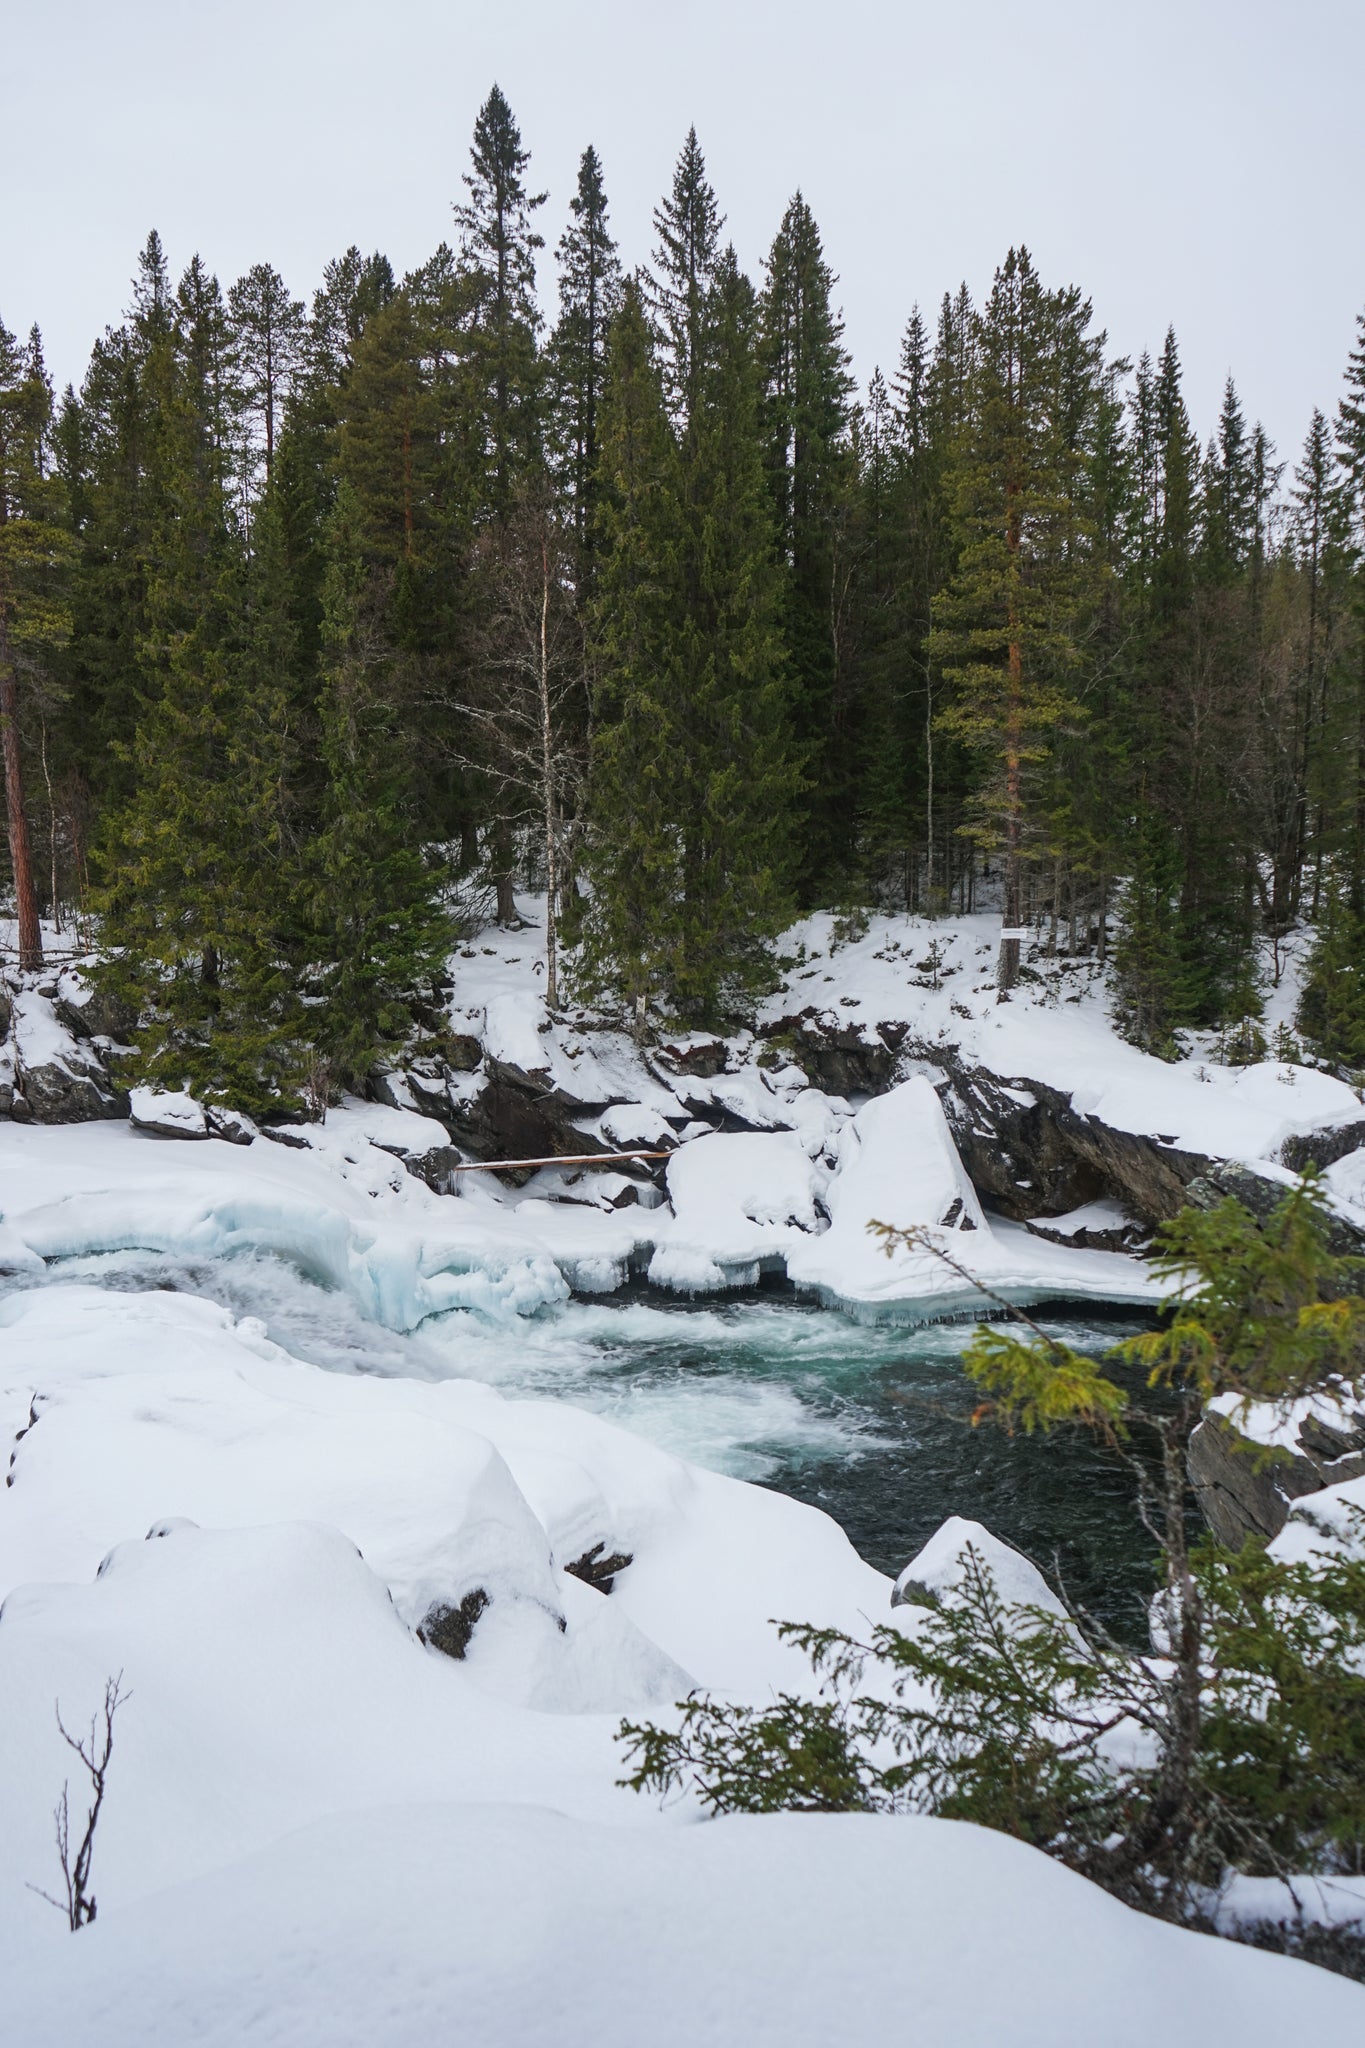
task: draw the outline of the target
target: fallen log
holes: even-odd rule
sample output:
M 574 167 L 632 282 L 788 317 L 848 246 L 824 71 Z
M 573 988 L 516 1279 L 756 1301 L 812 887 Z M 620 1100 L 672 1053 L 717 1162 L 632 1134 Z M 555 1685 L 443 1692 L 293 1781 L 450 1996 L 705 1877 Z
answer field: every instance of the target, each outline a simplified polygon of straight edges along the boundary
M 636 1150 L 604 1154 L 578 1155 L 554 1155 L 538 1158 L 480 1161 L 461 1164 L 447 1170 L 452 1174 L 474 1171 L 518 1170 L 552 1166 L 602 1166 L 626 1161 L 666 1159 L 672 1156 L 671 1149 L 663 1150 Z

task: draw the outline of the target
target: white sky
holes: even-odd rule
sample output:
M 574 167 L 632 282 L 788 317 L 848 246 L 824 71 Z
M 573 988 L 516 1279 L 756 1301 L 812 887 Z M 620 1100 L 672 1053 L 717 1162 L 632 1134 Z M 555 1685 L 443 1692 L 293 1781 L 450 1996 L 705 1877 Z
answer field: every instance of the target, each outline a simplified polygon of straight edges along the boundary
M 551 247 L 561 231 L 581 149 L 590 140 L 603 157 L 615 228 L 629 262 L 649 254 L 649 215 L 693 120 L 742 260 L 755 277 L 787 198 L 799 183 L 823 228 L 859 377 L 894 363 L 900 330 L 916 297 L 929 313 L 962 276 L 979 295 L 1011 240 L 1027 241 L 1047 281 L 1081 283 L 1118 349 L 1154 351 L 1175 321 L 1196 428 L 1208 434 L 1227 370 L 1292 461 L 1315 402 L 1333 411 L 1356 313 L 1365 305 L 1365 4 L 1348 0 L 1147 0 L 1141 8 L 1102 0 L 932 0 L 634 0 L 484 0 L 0 0 L 0 314 L 12 330 L 40 320 L 56 380 L 79 379 L 94 335 L 125 306 L 135 255 L 149 227 L 158 226 L 176 272 L 197 248 L 226 285 L 254 261 L 271 260 L 307 299 L 327 259 L 354 241 L 410 268 L 447 235 L 474 117 L 494 78 L 508 95 L 549 201 L 540 217 Z

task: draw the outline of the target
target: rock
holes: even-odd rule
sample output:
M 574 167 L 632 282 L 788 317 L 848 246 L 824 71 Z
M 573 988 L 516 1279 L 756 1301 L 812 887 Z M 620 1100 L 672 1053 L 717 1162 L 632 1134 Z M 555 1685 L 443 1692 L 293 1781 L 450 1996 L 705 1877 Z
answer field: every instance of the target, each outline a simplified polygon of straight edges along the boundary
M 572 1562 L 563 1567 L 566 1572 L 605 1594 L 611 1594 L 616 1576 L 633 1563 L 633 1554 L 616 1550 L 609 1551 L 605 1541 L 599 1541 Z
M 1301 1173 L 1311 1164 L 1323 1170 L 1365 1144 L 1365 1122 L 1356 1122 L 1349 1125 L 1289 1137 L 1281 1148 L 1281 1163 L 1293 1172 Z
M 292 1130 L 286 1127 L 262 1125 L 258 1131 L 261 1137 L 290 1149 L 311 1149 L 310 1139 L 297 1130 Z
M 1269 1459 L 1224 1416 L 1214 1413 L 1205 1416 L 1189 1438 L 1188 1470 L 1201 1511 L 1215 1537 L 1230 1548 L 1239 1548 L 1249 1535 L 1269 1541 L 1284 1527 L 1292 1502 L 1331 1484 L 1365 1475 L 1365 1416 L 1359 1416 L 1340 1433 L 1327 1427 L 1326 1442 L 1346 1445 L 1348 1456 L 1334 1449 L 1328 1457 L 1309 1447 L 1324 1444 L 1324 1426 L 1314 1417 L 1300 1429 L 1298 1450 Z
M 490 1603 L 489 1596 L 483 1588 L 474 1588 L 456 1605 L 436 1605 L 429 1610 L 416 1631 L 418 1640 L 452 1658 L 464 1660 L 477 1622 Z
M 1021 1221 L 1065 1214 L 1102 1199 L 1115 1200 L 1148 1228 L 1173 1216 L 1187 1203 L 1187 1186 L 1212 1164 L 1204 1155 L 1184 1152 L 1151 1136 L 1119 1131 L 1073 1109 L 1068 1094 L 1028 1078 L 1007 1082 L 936 1047 L 928 1049 L 949 1076 L 943 1104 L 963 1163 L 981 1195 L 1003 1214 Z
M 1265 1221 L 1288 1191 L 1285 1186 L 1234 1161 L 1209 1162 L 1204 1171 L 1192 1180 L 1186 1193 L 1191 1205 L 1208 1211 L 1230 1195 L 1261 1223 Z M 1330 1219 L 1327 1241 L 1329 1249 L 1338 1256 L 1347 1257 L 1365 1252 L 1365 1232 L 1337 1215 Z
M 1062 1618 L 1067 1611 L 1037 1567 L 1024 1555 L 977 1522 L 955 1515 L 947 1519 L 897 1577 L 891 1596 L 891 1607 L 906 1605 L 932 1607 L 954 1603 L 963 1587 L 967 1571 L 967 1550 L 974 1551 L 982 1568 L 988 1572 L 1002 1601 L 1012 1608 L 1035 1608 Z
M 99 981 L 91 982 L 76 970 L 70 969 L 60 977 L 53 1003 L 54 1014 L 76 1038 L 87 1039 L 105 1037 L 121 1045 L 134 1039 L 138 1026 L 138 1015 L 135 1007 L 115 997 Z
M 670 1082 L 674 1074 L 687 1074 L 702 1078 L 713 1078 L 724 1072 L 727 1064 L 727 1048 L 724 1041 L 698 1034 L 691 1034 L 660 1041 L 654 1051 L 655 1060 L 666 1069 Z
M 765 1036 L 786 1038 L 793 1043 L 794 1056 L 824 1093 L 843 1096 L 885 1093 L 898 1079 L 898 1048 L 886 1039 L 895 1035 L 891 1027 L 879 1027 L 880 1036 L 872 1037 L 859 1025 L 833 1017 L 811 1006 L 796 1014 L 781 1018 L 765 1028 Z
M 4 982 L 0 980 L 0 1039 L 6 1037 L 10 1029 L 13 1013 L 13 1002 L 8 988 Z
M 250 1117 L 221 1105 L 210 1105 L 205 1112 L 210 1135 L 236 1145 L 250 1145 L 259 1134 L 258 1127 Z
M 130 1091 L 130 1114 L 134 1128 L 155 1139 L 205 1141 L 211 1135 L 204 1107 L 187 1092 L 158 1090 L 140 1085 Z
M 15 1120 L 52 1125 L 127 1118 L 128 1095 L 114 1087 L 98 1061 L 76 1055 L 21 1069 L 17 1078 L 21 1085 L 12 1102 L 11 1113 Z M 21 1116 L 18 1103 L 22 1097 L 25 1112 Z

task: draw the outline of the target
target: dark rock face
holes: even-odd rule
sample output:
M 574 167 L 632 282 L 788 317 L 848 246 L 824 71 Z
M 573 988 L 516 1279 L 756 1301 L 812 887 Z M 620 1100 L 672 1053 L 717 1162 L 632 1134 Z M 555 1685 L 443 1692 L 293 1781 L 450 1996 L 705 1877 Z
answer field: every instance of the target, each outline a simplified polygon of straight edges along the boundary
M 981 1068 L 968 1066 L 940 1048 L 926 1048 L 949 1075 L 943 1105 L 963 1162 L 979 1193 L 1002 1213 L 1019 1221 L 1061 1214 L 1103 1197 L 1117 1200 L 1149 1227 L 1170 1218 L 1185 1204 L 1187 1185 L 1210 1164 L 1202 1155 L 1186 1153 L 1155 1138 L 1116 1130 L 1073 1109 L 1067 1094 L 1027 1078 L 1010 1084 Z
M 418 1640 L 452 1658 L 463 1661 L 467 1653 L 477 1622 L 490 1603 L 489 1596 L 483 1588 L 474 1588 L 456 1605 L 438 1605 L 431 1608 L 416 1631 Z
M 675 1075 L 685 1074 L 703 1078 L 713 1078 L 726 1071 L 727 1049 L 723 1041 L 711 1039 L 698 1039 L 688 1043 L 662 1041 L 656 1049 L 656 1056 L 671 1078 Z
M 1365 1122 L 1356 1122 L 1343 1127 L 1289 1137 L 1281 1148 L 1281 1163 L 1292 1171 L 1302 1173 L 1310 1164 L 1325 1169 L 1355 1150 L 1365 1145 Z
M 1231 1195 L 1261 1223 L 1266 1220 L 1286 1192 L 1281 1185 L 1235 1162 L 1205 1162 L 1204 1170 L 1190 1182 L 1186 1198 L 1191 1205 L 1207 1210 Z M 1339 1217 L 1333 1217 L 1328 1229 L 1328 1248 L 1338 1256 L 1353 1256 L 1365 1251 L 1365 1233 Z
M 1310 1418 L 1300 1431 L 1298 1449 L 1267 1461 L 1230 1422 L 1220 1415 L 1207 1415 L 1193 1432 L 1188 1448 L 1188 1469 L 1200 1508 L 1216 1539 L 1235 1549 L 1250 1535 L 1269 1541 L 1282 1529 L 1294 1501 L 1334 1483 L 1365 1475 L 1365 1415 L 1344 1415 L 1339 1429 Z
M 812 1006 L 764 1027 L 766 1036 L 788 1038 L 793 1042 L 795 1058 L 821 1090 L 833 1095 L 880 1094 L 893 1086 L 897 1077 L 897 1052 L 906 1035 L 906 1026 L 885 1025 L 874 1039 L 854 1023 L 845 1024 Z
M 111 1083 L 102 1066 L 92 1057 L 73 1054 L 33 1068 L 22 1068 L 18 1075 L 19 1087 L 10 1112 L 17 1119 L 48 1125 L 128 1118 L 129 1097 Z M 21 1097 L 26 1109 L 22 1117 L 18 1106 Z
M 563 1567 L 566 1572 L 605 1594 L 611 1594 L 617 1574 L 625 1570 L 633 1561 L 633 1554 L 620 1551 L 608 1551 L 605 1541 L 599 1541 L 575 1560 Z

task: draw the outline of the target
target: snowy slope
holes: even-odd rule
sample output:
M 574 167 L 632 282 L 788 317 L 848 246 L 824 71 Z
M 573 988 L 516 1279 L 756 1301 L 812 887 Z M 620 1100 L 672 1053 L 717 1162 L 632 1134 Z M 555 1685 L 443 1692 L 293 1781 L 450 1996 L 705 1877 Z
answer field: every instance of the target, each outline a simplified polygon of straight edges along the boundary
M 9 2039 L 126 2048 L 155 2039 L 314 2048 L 427 2042 L 450 2029 L 489 2048 L 554 2042 L 880 2043 L 913 2019 L 916 2041 L 985 2044 L 1278 2043 L 1288 2026 L 1343 2027 L 1365 2015 L 1365 1993 L 1317 1971 L 1145 1922 L 1022 1846 L 963 1826 L 896 1819 L 792 1818 L 700 1824 L 688 1809 L 664 1813 L 620 1789 L 612 1729 L 620 1713 L 662 1712 L 692 1679 L 756 1701 L 810 1679 L 767 1622 L 787 1613 L 852 1629 L 892 1616 L 889 1588 L 824 1516 L 773 1494 L 698 1471 L 562 1404 L 511 1402 L 473 1384 L 345 1378 L 284 1356 L 253 1325 L 194 1298 L 58 1285 L 12 1296 L 0 1311 L 0 1415 L 16 1440 L 0 1513 L 8 1587 L 0 1614 L 0 1946 Z M 50 1807 L 70 1766 L 51 1709 L 81 1727 L 115 1671 L 127 1687 L 94 1862 L 99 1922 L 73 1939 L 26 1885 L 55 1879 Z M 457 1599 L 476 1582 L 492 1596 L 461 1662 L 421 1645 L 411 1627 L 431 1602 Z M 597 1542 L 631 1556 L 608 1597 L 562 1569 Z

